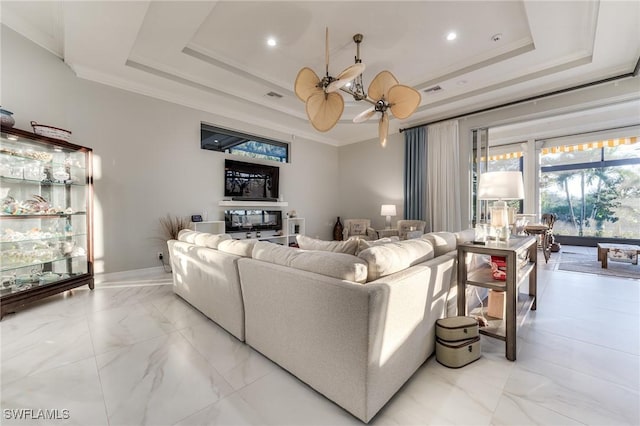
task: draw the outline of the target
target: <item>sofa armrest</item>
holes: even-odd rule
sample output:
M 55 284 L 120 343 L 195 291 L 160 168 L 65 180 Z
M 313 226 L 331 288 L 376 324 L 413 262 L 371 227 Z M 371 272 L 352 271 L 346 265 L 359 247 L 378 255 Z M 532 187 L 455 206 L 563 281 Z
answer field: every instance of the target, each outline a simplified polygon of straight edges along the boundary
M 172 269 L 173 285 L 173 291 L 240 340 L 244 341 L 244 312 L 237 263 L 239 256 L 222 252 L 215 249 L 199 246 L 180 241 L 170 240 L 168 244 Z

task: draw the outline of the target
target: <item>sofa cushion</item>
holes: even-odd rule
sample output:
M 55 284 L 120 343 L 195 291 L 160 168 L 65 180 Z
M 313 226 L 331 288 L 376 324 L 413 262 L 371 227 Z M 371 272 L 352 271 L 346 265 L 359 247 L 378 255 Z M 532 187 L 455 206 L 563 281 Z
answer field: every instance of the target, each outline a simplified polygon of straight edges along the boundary
M 325 241 L 316 239 L 302 235 L 297 235 L 296 239 L 298 244 L 301 249 L 308 250 L 331 251 L 329 252 L 343 253 L 355 255 L 358 247 L 358 239 L 349 239 L 345 241 Z
M 180 231 L 179 231 L 177 240 L 193 244 L 195 244 L 195 237 L 201 233 L 188 229 L 184 229 Z
M 342 253 L 337 253 L 326 251 L 307 251 L 295 248 L 283 246 L 272 243 L 259 241 L 255 245 L 253 251 L 253 257 L 254 259 L 315 273 L 339 279 L 360 283 L 366 282 L 367 278 L 367 264 L 363 261 L 355 256 Z
M 436 257 L 440 256 L 446 253 L 451 251 L 456 250 L 457 244 L 457 239 L 455 234 L 450 232 L 432 232 L 423 235 L 420 237 L 430 242 L 434 248 L 435 256 Z
M 255 245 L 259 240 L 255 239 L 246 239 L 242 240 L 228 239 L 227 240 L 221 241 L 218 246 L 218 250 L 228 253 L 244 257 L 252 257 L 252 253 Z
M 214 249 L 218 249 L 220 243 L 225 241 L 232 240 L 232 237 L 228 234 L 218 234 L 202 233 L 198 233 L 200 234 L 195 236 L 195 243 L 196 245 L 210 248 Z
M 368 276 L 367 280 L 372 281 L 385 276 L 408 268 L 419 263 L 426 261 L 434 257 L 434 251 L 433 247 L 429 241 L 422 239 L 413 239 L 387 243 L 371 247 L 359 253 L 359 257 L 367 262 Z
M 377 240 L 373 240 L 357 239 L 358 243 L 358 248 L 355 254 L 357 255 L 361 252 L 371 247 L 388 243 L 393 242 L 399 241 L 399 236 L 393 236 L 391 237 L 387 237 L 381 238 Z

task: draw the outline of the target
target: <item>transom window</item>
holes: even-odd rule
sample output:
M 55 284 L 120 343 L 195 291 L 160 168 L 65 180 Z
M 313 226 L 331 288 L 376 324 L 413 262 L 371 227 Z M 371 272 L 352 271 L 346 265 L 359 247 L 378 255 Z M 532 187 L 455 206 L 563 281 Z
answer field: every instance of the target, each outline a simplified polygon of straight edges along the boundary
M 246 157 L 270 160 L 284 163 L 289 162 L 289 144 L 221 128 L 201 123 L 201 148 L 214 151 L 223 152 Z

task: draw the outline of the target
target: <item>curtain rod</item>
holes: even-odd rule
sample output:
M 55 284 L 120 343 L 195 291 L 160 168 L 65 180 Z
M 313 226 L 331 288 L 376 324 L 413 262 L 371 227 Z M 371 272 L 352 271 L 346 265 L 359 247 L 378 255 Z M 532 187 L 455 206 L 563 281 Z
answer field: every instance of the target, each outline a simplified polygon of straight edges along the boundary
M 401 133 L 405 131 L 442 122 L 482 113 L 519 104 L 537 100 L 548 97 L 598 85 L 630 77 L 636 77 L 640 71 L 640 58 L 639 56 L 633 71 L 616 76 L 610 77 L 592 82 L 586 83 L 576 86 L 549 92 L 519 100 L 513 101 L 490 107 L 483 108 L 478 110 L 420 124 L 405 128 L 400 128 L 399 131 Z

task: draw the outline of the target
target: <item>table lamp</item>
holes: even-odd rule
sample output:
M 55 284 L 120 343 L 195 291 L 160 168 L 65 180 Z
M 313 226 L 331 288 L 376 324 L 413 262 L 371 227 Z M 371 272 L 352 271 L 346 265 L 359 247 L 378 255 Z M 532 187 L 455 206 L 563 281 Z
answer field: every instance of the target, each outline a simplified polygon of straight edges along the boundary
M 505 200 L 518 200 L 524 198 L 524 190 L 522 172 L 518 171 L 494 171 L 481 174 L 478 186 L 478 198 L 482 200 L 498 200 L 490 207 L 491 213 L 491 227 L 500 232 L 500 239 L 507 240 L 509 235 L 508 228 L 511 224 L 510 211 Z
M 386 229 L 391 229 L 391 216 L 396 216 L 396 206 L 394 205 L 382 205 L 381 208 L 381 216 L 386 216 Z

